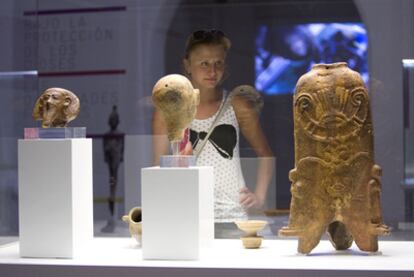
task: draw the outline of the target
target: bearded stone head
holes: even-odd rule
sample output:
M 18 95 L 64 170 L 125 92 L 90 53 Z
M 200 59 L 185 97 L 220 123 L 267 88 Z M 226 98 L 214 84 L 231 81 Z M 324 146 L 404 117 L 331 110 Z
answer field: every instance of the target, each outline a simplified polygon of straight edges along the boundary
M 200 100 L 199 91 L 198 89 L 194 89 L 190 81 L 185 76 L 177 74 L 171 74 L 160 79 L 155 85 L 152 92 L 152 100 L 157 109 L 159 109 L 166 123 L 168 138 L 171 141 L 178 141 L 183 138 L 185 127 L 186 129 L 195 117 L 196 110 Z
M 42 121 L 42 128 L 57 127 L 66 127 L 69 122 L 76 118 L 80 111 L 80 102 L 77 96 L 73 93 L 65 89 L 59 88 L 50 88 L 45 90 L 37 100 L 33 110 L 33 119 Z

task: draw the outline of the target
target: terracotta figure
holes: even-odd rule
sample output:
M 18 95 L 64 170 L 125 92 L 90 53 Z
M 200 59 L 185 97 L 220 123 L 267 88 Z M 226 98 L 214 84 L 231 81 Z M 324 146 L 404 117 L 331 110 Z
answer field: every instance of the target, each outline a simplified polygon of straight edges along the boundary
M 110 127 L 110 131 L 103 135 L 103 146 L 105 161 L 108 164 L 109 174 L 110 196 L 108 197 L 108 201 L 110 216 L 106 226 L 103 227 L 101 231 L 104 232 L 113 232 L 115 228 L 115 223 L 114 216 L 115 206 L 116 190 L 118 182 L 117 172 L 120 165 L 123 161 L 124 153 L 124 134 L 118 131 L 117 127 L 119 123 L 119 116 L 117 112 L 117 106 L 113 105 L 111 113 L 108 120 L 108 123 Z
M 75 94 L 68 90 L 60 88 L 50 88 L 45 90 L 37 100 L 32 115 L 34 120 L 42 120 L 42 128 L 57 127 L 66 127 L 69 122 L 76 118 L 80 111 L 80 103 L 78 98 Z
M 153 101 L 157 109 L 159 109 L 166 123 L 168 139 L 171 141 L 181 141 L 183 138 L 185 129 L 187 128 L 194 118 L 199 101 L 199 89 L 194 89 L 191 83 L 185 76 L 177 74 L 171 74 L 160 79 L 155 85 L 153 89 L 152 96 Z
M 381 168 L 374 163 L 373 132 L 368 94 L 363 81 L 358 73 L 348 68 L 346 63 L 315 64 L 311 71 L 301 77 L 297 84 L 294 97 L 295 168 L 290 171 L 289 177 L 292 183 L 291 189 L 292 197 L 289 222 L 288 226 L 281 229 L 278 234 L 285 236 L 299 236 L 298 252 L 308 254 L 318 244 L 323 233 L 327 230 L 334 248 L 340 250 L 349 248 L 354 240 L 360 250 L 374 252 L 378 250 L 378 235 L 385 235 L 389 233 L 389 228 L 383 224 L 380 201 L 381 183 L 380 184 Z

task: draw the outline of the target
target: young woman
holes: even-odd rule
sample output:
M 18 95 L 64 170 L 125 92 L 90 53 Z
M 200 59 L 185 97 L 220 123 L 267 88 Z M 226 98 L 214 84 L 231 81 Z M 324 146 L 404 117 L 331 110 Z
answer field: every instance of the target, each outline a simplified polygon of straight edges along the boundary
M 196 165 L 209 165 L 214 167 L 215 181 L 215 222 L 230 222 L 247 218 L 247 210 L 252 209 L 261 209 L 265 203 L 267 188 L 273 173 L 273 162 L 271 150 L 260 126 L 257 113 L 249 103 L 240 97 L 236 97 L 231 99 L 231 105 L 224 110 L 205 146 L 199 154 Z M 219 86 L 226 73 L 226 57 L 231 45 L 230 41 L 220 30 L 200 30 L 192 33 L 187 40 L 185 48 L 184 67 L 186 73 L 195 88 L 200 90 L 200 101 L 195 118 L 190 126 L 190 140 L 195 153 L 197 152 L 225 100 L 226 92 Z M 258 171 L 256 181 L 256 188 L 254 192 L 250 191 L 245 185 L 240 165 L 239 146 L 239 130 L 241 132 L 259 157 Z M 155 111 L 153 116 L 154 150 L 154 161 L 158 165 L 160 156 L 168 153 L 169 142 L 161 136 L 166 134 L 165 124 L 159 112 Z M 187 145 L 186 152 L 191 151 Z

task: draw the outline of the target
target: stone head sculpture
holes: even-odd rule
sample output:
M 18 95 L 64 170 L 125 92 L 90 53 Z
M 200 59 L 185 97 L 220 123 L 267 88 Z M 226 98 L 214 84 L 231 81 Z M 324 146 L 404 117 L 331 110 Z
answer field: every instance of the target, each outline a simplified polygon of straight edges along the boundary
M 292 196 L 289 223 L 279 231 L 279 235 L 299 237 L 298 252 L 307 254 L 318 244 L 323 233 L 327 231 L 333 245 L 337 250 L 349 248 L 354 240 L 361 250 L 374 252 L 378 250 L 378 236 L 390 233 L 388 227 L 383 224 L 381 212 L 380 199 L 381 185 L 380 180 L 381 168 L 374 163 L 373 132 L 368 94 L 363 81 L 358 73 L 348 68 L 346 63 L 314 65 L 311 71 L 301 77 L 297 83 L 294 98 L 294 107 L 295 168 L 290 171 L 291 189 Z
M 199 101 L 199 89 L 194 89 L 190 81 L 184 76 L 177 74 L 172 74 L 164 77 L 157 81 L 152 92 L 152 100 L 157 109 L 159 109 L 166 123 L 168 139 L 171 141 L 179 141 L 183 138 L 185 129 L 186 129 L 194 118 Z
M 236 87 L 230 92 L 230 96 L 232 97 L 232 101 L 236 101 L 240 98 L 247 102 L 250 106 L 254 110 L 258 113 L 260 113 L 261 109 L 262 109 L 264 104 L 263 99 L 260 94 L 255 88 L 249 85 L 240 85 Z
M 59 88 L 50 88 L 45 90 L 37 100 L 32 115 L 34 120 L 42 120 L 42 128 L 57 127 L 66 127 L 69 122 L 76 118 L 80 111 L 80 103 L 78 97 L 73 93 L 65 89 Z

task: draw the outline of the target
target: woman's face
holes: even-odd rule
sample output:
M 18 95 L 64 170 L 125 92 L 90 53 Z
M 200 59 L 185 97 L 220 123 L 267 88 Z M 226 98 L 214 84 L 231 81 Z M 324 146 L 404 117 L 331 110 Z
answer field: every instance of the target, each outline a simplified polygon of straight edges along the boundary
M 189 74 L 194 87 L 201 90 L 206 89 L 212 89 L 216 87 L 219 83 L 223 77 L 225 69 L 225 61 L 226 53 L 221 45 L 209 44 L 203 44 L 195 47 L 191 52 L 188 58 L 184 60 L 184 63 L 186 71 Z

